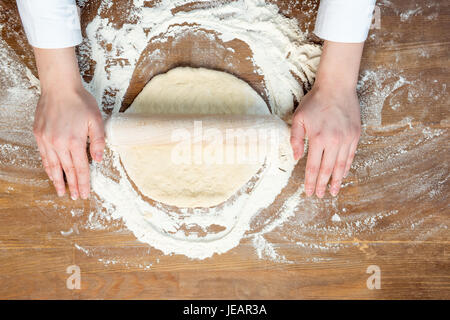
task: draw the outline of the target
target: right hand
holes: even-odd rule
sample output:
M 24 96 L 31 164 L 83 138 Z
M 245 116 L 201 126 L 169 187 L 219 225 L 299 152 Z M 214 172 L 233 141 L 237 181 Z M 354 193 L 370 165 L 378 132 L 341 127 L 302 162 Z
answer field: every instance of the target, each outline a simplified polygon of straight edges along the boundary
M 71 198 L 75 200 L 79 198 L 87 199 L 90 191 L 89 174 L 89 165 L 86 150 L 87 138 L 90 137 L 90 153 L 93 159 L 99 163 L 102 159 L 105 145 L 103 120 L 95 99 L 80 83 L 74 86 L 64 87 L 54 83 L 47 92 L 43 90 L 36 109 L 34 126 L 33 130 L 42 159 L 43 165 L 47 174 L 52 181 L 59 196 L 63 196 L 65 192 L 65 185 L 63 175 L 64 170 L 69 187 Z

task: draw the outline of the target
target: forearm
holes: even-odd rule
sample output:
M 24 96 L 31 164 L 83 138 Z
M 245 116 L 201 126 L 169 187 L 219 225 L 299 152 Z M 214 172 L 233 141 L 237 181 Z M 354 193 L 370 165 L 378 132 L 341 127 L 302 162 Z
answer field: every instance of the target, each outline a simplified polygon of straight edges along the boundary
M 325 41 L 324 43 L 323 50 L 314 86 L 317 88 L 335 88 L 341 90 L 355 90 L 358 79 L 360 63 L 364 44 L 363 42 L 359 43 L 344 43 Z
M 62 92 L 67 90 L 80 88 L 82 85 L 76 57 L 74 47 L 68 47 L 70 48 L 54 49 L 46 49 L 34 48 L 34 51 L 39 77 L 41 84 L 41 90 L 43 94 L 51 90 L 58 90 Z
M 74 49 L 74 47 L 61 49 L 34 49 L 41 85 L 41 95 L 36 108 L 33 130 L 45 170 L 52 181 L 59 196 L 64 195 L 65 191 L 64 171 L 72 199 L 87 198 L 89 194 L 89 165 L 86 153 L 86 144 L 89 137 L 90 143 L 90 151 L 92 158 L 97 161 L 101 161 L 105 144 L 104 137 L 104 130 L 102 117 L 95 98 L 83 88 Z
M 297 159 L 303 155 L 305 137 L 309 138 L 308 156 L 305 175 L 305 192 L 309 196 L 315 192 L 321 199 L 324 195 L 331 176 L 330 193 L 335 196 L 339 191 L 342 180 L 349 172 L 356 150 L 360 134 L 360 108 L 356 92 L 356 86 L 358 78 L 360 62 L 364 43 L 341 43 L 326 41 L 313 88 L 302 100 L 294 115 L 291 133 L 291 142 L 294 152 L 294 157 Z
M 314 33 L 325 41 L 321 58 L 314 85 L 312 89 L 302 100 L 294 115 L 291 133 L 291 142 L 296 160 L 304 153 L 304 138 L 308 136 L 309 142 L 305 176 L 305 193 L 309 196 L 316 192 L 318 197 L 323 198 L 330 177 L 330 193 L 335 196 L 339 191 L 342 179 L 348 174 L 355 154 L 360 134 L 360 108 L 356 92 L 360 64 L 363 48 L 370 26 L 376 0 L 321 0 L 316 21 Z

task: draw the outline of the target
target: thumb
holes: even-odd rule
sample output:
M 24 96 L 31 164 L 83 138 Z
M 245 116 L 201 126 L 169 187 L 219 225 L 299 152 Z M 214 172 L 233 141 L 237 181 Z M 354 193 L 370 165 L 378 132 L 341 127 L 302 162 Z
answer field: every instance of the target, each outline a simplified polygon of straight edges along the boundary
M 90 121 L 89 126 L 88 132 L 90 140 L 90 153 L 92 158 L 97 162 L 101 162 L 105 146 L 105 137 L 103 120 L 100 115 L 99 117 L 96 117 Z
M 303 155 L 304 150 L 304 146 L 305 130 L 300 115 L 295 115 L 291 130 L 291 136 L 290 141 L 293 151 L 294 155 L 294 159 L 296 160 L 300 159 Z

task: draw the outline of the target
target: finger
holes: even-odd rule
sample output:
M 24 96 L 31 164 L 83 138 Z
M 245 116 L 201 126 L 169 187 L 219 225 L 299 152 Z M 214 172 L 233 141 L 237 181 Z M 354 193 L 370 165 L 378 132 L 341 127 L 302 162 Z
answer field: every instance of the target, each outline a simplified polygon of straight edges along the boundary
M 306 166 L 305 181 L 305 192 L 307 196 L 311 196 L 314 192 L 316 184 L 316 180 L 318 175 L 319 170 L 323 151 L 323 144 L 319 143 L 316 139 L 312 140 L 309 148 L 307 162 Z
M 350 170 L 356 151 L 359 140 L 360 139 L 355 139 L 352 143 L 350 147 L 350 148 L 346 164 L 346 170 L 345 168 L 344 178 L 346 178 Z
M 50 146 L 46 145 L 46 152 L 49 166 L 53 180 L 53 183 L 55 187 L 57 193 L 60 197 L 64 195 L 65 193 L 65 185 L 64 181 L 60 162 L 58 157 L 56 153 Z
M 36 140 L 38 148 L 41 158 L 44 169 L 50 180 L 53 181 L 53 179 L 51 175 L 51 172 L 47 158 L 46 151 L 42 141 L 41 140 L 36 138 Z
M 331 146 L 327 146 L 324 151 L 321 164 L 317 183 L 316 188 L 316 195 L 321 199 L 325 194 L 327 184 L 330 178 L 334 168 L 339 148 L 336 144 Z
M 77 183 L 76 172 L 73 163 L 71 155 L 68 149 L 61 149 L 63 150 L 58 150 L 58 156 L 60 160 L 60 162 L 65 173 L 71 197 L 73 200 L 77 200 L 79 195 L 78 187 Z
M 304 150 L 304 146 L 305 130 L 303 125 L 300 121 L 296 121 L 294 117 L 294 121 L 291 130 L 291 134 L 290 141 L 293 151 L 294 155 L 294 159 L 296 160 L 300 159 L 303 155 Z
M 342 181 L 343 176 L 345 172 L 347 159 L 348 159 L 348 154 L 350 149 L 350 145 L 348 144 L 341 147 L 338 154 L 332 175 L 332 179 L 330 189 L 330 193 L 334 196 L 336 196 L 339 192 Z
M 89 126 L 88 133 L 90 140 L 90 152 L 92 159 L 98 162 L 102 161 L 103 154 L 105 146 L 104 127 L 102 118 L 99 117 L 94 120 L 92 120 Z
M 85 147 L 85 143 L 80 141 L 79 143 L 73 144 L 71 146 L 70 153 L 71 151 L 72 160 L 75 168 L 78 185 L 78 189 L 80 193 L 81 199 L 87 199 L 89 196 L 90 187 L 89 182 L 89 167 L 88 160 Z

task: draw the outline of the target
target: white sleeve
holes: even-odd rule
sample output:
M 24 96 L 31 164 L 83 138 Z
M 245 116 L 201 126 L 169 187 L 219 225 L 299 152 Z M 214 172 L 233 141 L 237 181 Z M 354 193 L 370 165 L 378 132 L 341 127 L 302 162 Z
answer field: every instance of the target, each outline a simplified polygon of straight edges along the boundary
M 326 40 L 337 42 L 349 42 L 351 43 L 364 42 L 367 37 L 371 23 L 376 0 L 321 0 L 316 21 L 314 33 L 319 37 Z
M 29 42 L 33 47 L 49 49 L 71 47 L 80 44 L 82 40 L 79 16 L 78 9 L 74 0 L 17 0 L 17 3 L 23 26 Z

